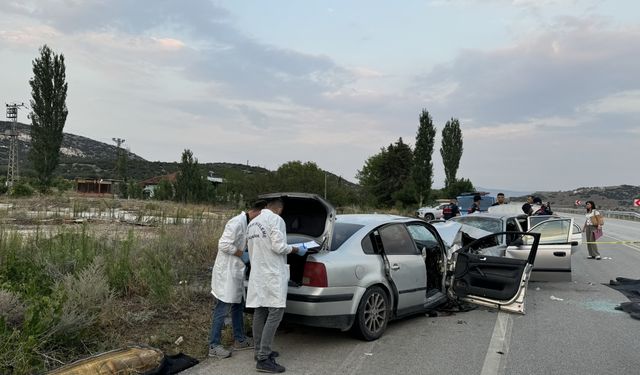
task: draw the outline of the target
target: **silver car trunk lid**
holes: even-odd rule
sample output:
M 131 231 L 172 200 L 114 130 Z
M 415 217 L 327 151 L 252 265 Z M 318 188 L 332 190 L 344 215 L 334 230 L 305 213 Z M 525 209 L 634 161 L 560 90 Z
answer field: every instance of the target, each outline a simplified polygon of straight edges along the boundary
M 284 209 L 281 216 L 284 220 L 286 224 L 288 243 L 294 243 L 303 242 L 314 240 L 320 245 L 319 251 L 329 249 L 336 215 L 335 208 L 328 202 L 316 194 L 290 192 L 284 193 L 273 193 L 261 195 L 257 198 L 267 200 L 279 198 L 284 202 Z

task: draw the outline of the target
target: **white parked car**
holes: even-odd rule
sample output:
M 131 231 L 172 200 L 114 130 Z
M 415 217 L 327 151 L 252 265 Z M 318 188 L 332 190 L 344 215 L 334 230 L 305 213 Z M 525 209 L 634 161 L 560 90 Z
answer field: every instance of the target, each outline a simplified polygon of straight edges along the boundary
M 421 218 L 426 220 L 430 220 L 441 219 L 443 216 L 443 208 L 447 206 L 450 203 L 443 203 L 435 207 L 423 207 L 419 208 L 416 212 L 416 217 Z

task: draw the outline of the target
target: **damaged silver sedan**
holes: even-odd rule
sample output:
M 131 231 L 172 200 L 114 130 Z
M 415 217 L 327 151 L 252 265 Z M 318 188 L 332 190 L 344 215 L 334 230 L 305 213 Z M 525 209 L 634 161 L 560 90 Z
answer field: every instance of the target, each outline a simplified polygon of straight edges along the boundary
M 364 340 L 375 340 L 383 334 L 389 320 L 431 311 L 452 300 L 467 302 L 524 314 L 524 300 L 531 270 L 535 261 L 539 238 L 537 233 L 517 233 L 512 241 L 529 243 L 532 247 L 525 259 L 486 255 L 484 250 L 499 246 L 501 233 L 494 234 L 463 244 L 461 225 L 453 222 L 430 224 L 420 219 L 390 215 L 371 214 L 353 215 L 336 215 L 335 210 L 329 203 L 316 195 L 297 193 L 280 193 L 261 196 L 265 199 L 279 198 L 284 201 L 283 218 L 287 225 L 288 243 L 314 242 L 319 244 L 303 257 L 293 255 L 289 256 L 290 278 L 285 315 L 286 320 L 312 326 L 350 330 Z

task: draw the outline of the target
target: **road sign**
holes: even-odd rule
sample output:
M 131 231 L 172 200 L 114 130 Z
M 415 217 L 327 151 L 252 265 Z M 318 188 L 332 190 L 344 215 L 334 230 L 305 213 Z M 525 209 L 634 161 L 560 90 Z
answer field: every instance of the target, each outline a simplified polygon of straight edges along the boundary
M 580 206 L 582 204 L 581 200 L 576 200 L 575 203 L 576 206 Z
M 640 199 L 634 199 L 633 204 L 636 207 L 640 207 Z

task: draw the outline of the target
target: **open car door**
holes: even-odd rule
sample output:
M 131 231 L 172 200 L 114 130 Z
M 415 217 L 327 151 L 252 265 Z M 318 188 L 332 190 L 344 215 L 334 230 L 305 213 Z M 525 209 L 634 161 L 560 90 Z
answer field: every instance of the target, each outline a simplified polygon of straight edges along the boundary
M 571 243 L 574 248 L 582 244 L 582 228 L 577 224 L 576 224 L 574 220 L 573 226 L 572 239 Z M 573 253 L 573 248 L 572 251 Z
M 524 314 L 525 310 L 524 302 L 526 290 L 537 252 L 540 237 L 539 233 L 509 232 L 499 232 L 475 240 L 454 253 L 451 260 L 448 276 L 448 292 L 450 296 L 462 301 L 508 311 Z M 501 243 L 501 239 L 506 235 L 514 244 L 531 243 L 531 248 L 526 259 L 516 259 L 504 257 L 504 247 Z
M 566 217 L 551 217 L 536 224 L 535 225 L 534 216 L 528 218 L 529 222 L 529 233 L 540 233 L 540 238 L 535 265 L 532 271 L 531 280 L 536 281 L 570 281 L 572 278 L 572 271 L 571 260 L 574 223 L 572 218 Z M 506 256 L 510 258 L 521 259 L 525 259 L 528 255 L 532 244 L 525 239 L 524 243 L 516 246 L 508 246 L 506 252 Z

